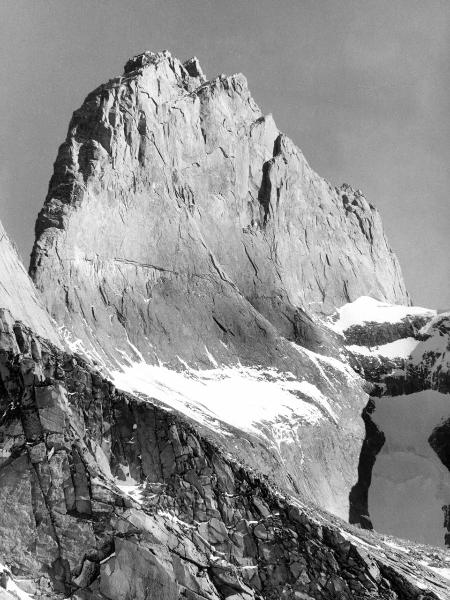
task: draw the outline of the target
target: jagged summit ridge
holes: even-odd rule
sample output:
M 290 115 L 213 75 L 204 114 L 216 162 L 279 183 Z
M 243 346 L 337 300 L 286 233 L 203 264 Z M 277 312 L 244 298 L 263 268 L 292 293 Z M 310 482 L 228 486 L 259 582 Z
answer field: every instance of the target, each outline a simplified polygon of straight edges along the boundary
M 202 84 L 207 80 L 200 65 L 198 58 L 194 56 L 182 63 L 182 69 L 179 68 L 178 61 L 174 60 L 170 52 L 166 50 L 161 52 L 156 53 L 149 51 L 136 55 L 128 60 L 124 67 L 124 75 L 135 72 L 142 69 L 151 64 L 155 64 L 161 61 L 167 60 L 172 63 L 174 70 L 180 72 L 184 75 L 188 74 L 192 79 L 198 79 Z

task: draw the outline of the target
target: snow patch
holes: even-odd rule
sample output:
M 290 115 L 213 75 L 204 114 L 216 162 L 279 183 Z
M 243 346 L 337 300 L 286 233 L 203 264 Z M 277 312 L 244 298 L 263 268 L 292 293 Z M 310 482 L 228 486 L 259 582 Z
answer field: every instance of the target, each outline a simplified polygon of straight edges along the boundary
M 200 371 L 187 368 L 182 371 L 175 371 L 160 365 L 151 365 L 141 362 L 122 366 L 122 371 L 114 371 L 110 375 L 115 386 L 134 394 L 142 394 L 159 401 L 169 407 L 177 410 L 205 425 L 216 428 L 222 423 L 256 435 L 265 434 L 265 429 L 270 426 L 276 441 L 286 441 L 291 437 L 297 426 L 304 422 L 313 424 L 325 419 L 324 413 L 331 421 L 336 421 L 337 417 L 327 399 L 316 386 L 306 381 L 299 381 L 290 374 L 278 372 L 274 369 L 262 369 L 246 367 L 225 367 Z
M 311 382 L 303 381 L 298 383 L 298 389 L 306 395 L 310 397 L 315 399 L 317 402 L 334 421 L 336 424 L 338 420 L 337 414 L 333 410 L 326 398 L 315 385 L 310 383 Z
M 450 580 L 450 568 L 444 568 L 438 567 L 428 566 L 426 567 L 432 570 L 439 575 L 444 578 Z
M 370 347 L 354 345 L 349 345 L 345 347 L 353 353 L 362 355 L 375 357 L 380 356 L 388 358 L 408 358 L 420 342 L 412 337 L 405 338 L 396 340 L 396 341 L 378 346 Z
M 291 345 L 301 354 L 308 357 L 314 364 L 322 377 L 326 380 L 333 386 L 332 378 L 335 378 L 333 371 L 337 371 L 341 374 L 345 375 L 347 381 L 353 382 L 360 381 L 360 377 L 355 372 L 344 360 L 341 361 L 335 358 L 316 353 L 301 346 L 291 341 Z
M 407 553 L 410 553 L 410 550 L 407 548 L 391 541 L 384 540 L 384 543 L 394 549 L 397 550 Z
M 337 310 L 337 314 L 326 320 L 327 326 L 338 333 L 342 334 L 353 325 L 361 325 L 367 322 L 386 323 L 396 323 L 408 316 L 414 316 L 419 315 L 432 317 L 437 314 L 435 310 L 428 309 L 421 307 L 416 307 L 400 305 L 394 305 L 382 302 L 367 296 L 362 296 L 353 302 L 345 305 Z
M 143 500 L 143 493 L 142 486 L 138 485 L 129 485 L 121 483 L 120 484 L 116 482 L 117 487 L 125 494 L 140 504 L 142 504 Z
M 91 349 L 87 348 L 82 340 L 74 337 L 67 327 L 63 326 L 58 328 L 58 332 L 63 341 L 72 353 L 81 355 L 87 360 L 95 364 L 103 365 L 104 361 L 92 344 L 90 342 Z M 86 320 L 85 322 L 88 327 Z
M 213 355 L 211 354 L 206 346 L 206 345 L 204 346 L 206 354 L 211 364 L 216 368 L 219 366 Z
M 11 572 L 10 572 L 9 568 L 4 565 L 0 562 L 0 572 L 6 573 L 6 591 L 15 596 L 20 600 L 33 600 L 34 597 L 23 590 L 16 584 L 12 578 Z

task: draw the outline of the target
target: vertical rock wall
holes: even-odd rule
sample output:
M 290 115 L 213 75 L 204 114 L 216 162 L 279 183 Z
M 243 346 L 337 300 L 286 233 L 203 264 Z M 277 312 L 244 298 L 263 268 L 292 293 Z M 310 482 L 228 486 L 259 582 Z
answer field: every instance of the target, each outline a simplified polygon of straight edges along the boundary
M 59 150 L 46 201 L 36 223 L 36 238 L 30 270 L 51 315 L 104 360 L 120 360 L 120 351 L 129 353 L 129 339 L 150 362 L 173 361 L 177 355 L 190 363 L 209 364 L 204 345 L 219 363 L 229 363 L 234 357 L 255 364 L 266 360 L 260 344 L 269 349 L 272 364 L 275 360 L 267 320 L 278 335 L 305 344 L 323 344 L 323 334 L 305 312 L 330 313 L 335 307 L 365 294 L 394 302 L 409 302 L 398 263 L 387 243 L 378 213 L 359 192 L 346 185 L 336 190 L 312 171 L 300 150 L 276 126 L 272 117 L 263 115 L 251 96 L 243 75 L 221 76 L 206 82 L 195 59 L 183 65 L 167 53 L 146 53 L 128 62 L 124 74 L 93 91 L 73 116 L 67 138 Z

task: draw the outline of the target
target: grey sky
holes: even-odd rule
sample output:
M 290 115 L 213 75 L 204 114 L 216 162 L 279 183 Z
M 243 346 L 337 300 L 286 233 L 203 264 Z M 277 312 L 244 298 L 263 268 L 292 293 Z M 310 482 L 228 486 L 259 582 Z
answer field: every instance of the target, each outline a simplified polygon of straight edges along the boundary
M 0 72 L 2 91 L 0 98 L 0 218 L 28 265 L 36 215 L 43 202 L 58 146 L 64 139 L 71 114 L 95 86 L 120 73 L 128 57 L 144 50 L 168 49 L 181 60 L 197 54 L 208 78 L 220 73 L 244 72 L 255 99 L 264 112 L 272 112 L 278 127 L 288 134 L 301 148 L 314 169 L 333 184 L 348 183 L 363 190 L 380 211 L 390 241 L 401 262 L 406 281 L 415 303 L 435 307 L 450 307 L 450 203 L 450 2 L 446 0 L 159 0 L 0 0 Z

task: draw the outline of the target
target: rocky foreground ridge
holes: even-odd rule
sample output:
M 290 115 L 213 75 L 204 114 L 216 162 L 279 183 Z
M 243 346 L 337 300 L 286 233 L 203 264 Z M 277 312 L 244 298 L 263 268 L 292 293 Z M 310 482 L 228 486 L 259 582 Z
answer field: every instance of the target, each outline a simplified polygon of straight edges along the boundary
M 230 458 L 224 450 L 207 440 L 193 424 L 148 402 L 143 402 L 119 391 L 80 358 L 61 351 L 16 322 L 6 310 L 0 316 L 1 427 L 0 496 L 3 508 L 0 514 L 0 551 L 3 564 L 0 595 L 3 600 L 42 598 L 111 599 L 190 599 L 337 599 L 368 598 L 429 600 L 447 598 L 445 554 L 434 549 L 400 546 L 389 539 L 363 533 L 321 512 L 319 508 L 285 496 L 271 481 Z M 134 488 L 124 486 L 129 476 L 140 485 Z
M 362 529 L 366 528 L 441 546 L 449 524 L 448 479 L 448 316 L 411 306 L 397 261 L 385 239 L 379 215 L 360 192 L 347 185 L 334 189 L 311 170 L 299 149 L 256 107 L 242 75 L 206 80 L 196 58 L 183 64 L 166 53 L 144 53 L 128 61 L 124 74 L 93 91 L 72 118 L 66 142 L 60 148 L 44 206 L 38 217 L 30 271 L 36 291 L 8 242 L 0 264 L 0 446 L 0 494 L 5 510 L 0 513 L 0 598 L 155 599 L 330 599 L 373 598 L 426 600 L 448 598 L 450 557 L 443 549 L 401 541 Z M 407 417 L 409 437 L 395 435 Z

